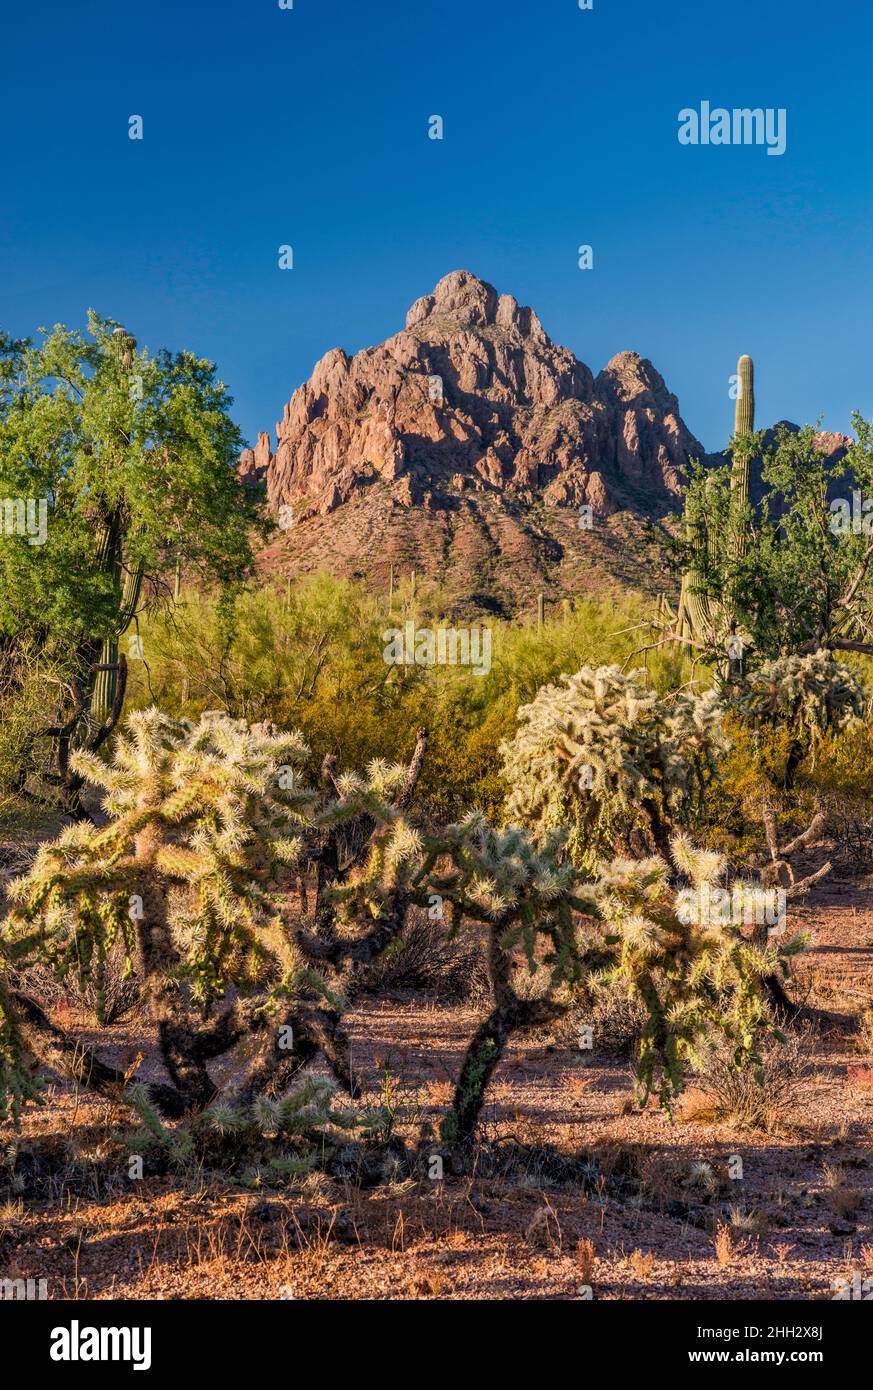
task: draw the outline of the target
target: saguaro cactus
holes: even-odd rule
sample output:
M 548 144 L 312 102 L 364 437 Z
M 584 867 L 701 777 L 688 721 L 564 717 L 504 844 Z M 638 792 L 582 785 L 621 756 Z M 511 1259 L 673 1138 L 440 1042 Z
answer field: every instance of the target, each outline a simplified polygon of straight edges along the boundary
M 738 390 L 735 412 L 735 435 L 750 435 L 754 430 L 754 367 L 751 357 L 744 354 L 739 358 L 737 366 Z
M 707 554 L 712 553 L 717 539 L 708 532 L 705 513 L 705 499 L 694 493 L 686 501 L 685 518 L 686 540 L 692 548 L 692 558 L 682 578 L 677 626 L 681 641 L 704 640 L 712 637 L 718 624 L 718 602 L 703 591 L 703 583 Z M 707 489 L 713 480 L 707 478 L 706 485 Z
M 737 366 L 738 388 L 735 412 L 734 449 L 731 473 L 731 484 L 732 508 L 736 516 L 748 506 L 750 454 L 748 448 L 737 449 L 736 441 L 754 434 L 754 366 L 750 356 L 744 355 L 739 358 Z
M 117 636 L 103 640 L 100 658 L 100 668 L 97 672 L 91 702 L 91 713 L 96 720 L 103 721 L 114 706 L 118 684 L 119 660 L 119 645 L 118 640 L 135 616 L 139 603 L 144 569 L 140 563 L 121 576 L 121 547 L 119 543 L 117 554 L 117 560 L 113 566 L 119 598 L 119 610 L 117 624 Z
M 730 483 L 730 512 L 728 542 L 731 558 L 735 560 L 742 556 L 745 546 L 745 516 L 748 505 L 751 455 L 749 448 L 738 443 L 754 433 L 754 366 L 751 357 L 745 354 L 738 359 L 737 370 L 738 391 L 736 400 Z M 679 609 L 678 631 L 680 640 L 713 640 L 723 630 L 733 630 L 730 595 L 724 605 L 701 593 L 700 567 L 692 559 L 682 579 Z M 686 538 L 702 561 L 707 549 L 712 553 L 720 538 L 708 534 L 705 519 L 705 505 L 702 509 L 689 496 L 685 513 Z
M 754 373 L 753 362 L 750 356 L 742 354 L 737 363 L 738 392 L 736 401 L 730 484 L 729 555 L 733 563 L 741 559 L 746 548 L 746 515 L 749 502 L 749 484 L 751 453 L 748 443 L 742 443 L 754 433 Z M 728 616 L 731 623 L 731 630 L 735 632 L 735 594 L 727 595 Z

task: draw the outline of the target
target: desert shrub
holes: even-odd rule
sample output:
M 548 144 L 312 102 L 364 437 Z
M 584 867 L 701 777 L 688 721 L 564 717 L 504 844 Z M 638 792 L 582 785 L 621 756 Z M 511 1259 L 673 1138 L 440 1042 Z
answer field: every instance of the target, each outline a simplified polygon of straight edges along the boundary
M 623 979 L 607 985 L 595 979 L 592 983 L 590 1006 L 579 1009 L 574 1021 L 577 1031 L 583 1024 L 591 1026 L 595 1051 L 628 1058 L 636 1056 L 646 1027 L 647 1015 L 645 1006 L 628 981 Z
M 123 939 L 119 936 L 106 949 L 102 960 L 98 959 L 81 979 L 74 971 L 59 975 L 49 966 L 37 963 L 16 975 L 16 986 L 23 990 L 45 1010 L 66 1009 L 83 1010 L 90 1014 L 98 1024 L 111 1024 L 121 1019 L 137 1005 L 140 996 L 137 982 L 130 971 Z
M 281 1098 L 260 1096 L 247 1108 L 216 1103 L 177 1126 L 167 1126 L 149 1098 L 148 1090 L 140 1085 L 131 1088 L 130 1101 L 142 1125 L 125 1141 L 133 1153 L 148 1158 L 155 1165 L 182 1169 L 207 1163 L 244 1184 L 258 1189 L 300 1177 L 339 1158 L 367 1122 L 373 1123 L 375 1115 L 358 1116 L 347 1106 L 338 1105 L 336 1085 L 322 1078 L 309 1077 Z
M 483 953 L 480 942 L 451 938 L 441 922 L 431 920 L 429 914 L 419 909 L 412 909 L 402 932 L 385 950 L 374 965 L 368 983 L 368 992 L 378 993 L 388 989 L 413 990 L 425 992 L 446 1000 L 483 997 L 487 990 L 487 974 L 484 968 Z
M 870 717 L 850 719 L 844 727 L 824 733 L 813 748 L 810 739 L 797 740 L 790 726 L 764 726 L 756 730 L 732 712 L 724 717 L 725 749 L 718 758 L 717 773 L 708 786 L 705 809 L 696 826 L 697 839 L 728 854 L 737 863 L 754 866 L 765 847 L 761 807 L 771 807 L 780 830 L 787 838 L 817 811 L 823 812 L 835 859 L 848 868 L 864 871 L 873 857 L 873 724 Z
M 801 784 L 813 788 L 827 817 L 829 832 L 833 838 L 837 857 L 846 867 L 859 872 L 867 871 L 873 863 L 873 719 L 868 715 L 864 720 L 853 720 L 842 730 L 828 733 L 819 743 L 814 768 L 801 767 Z
M 558 681 L 564 672 L 576 670 L 585 665 L 594 667 L 625 664 L 631 660 L 639 647 L 647 616 L 645 604 L 636 598 L 575 600 L 560 619 L 545 622 L 541 629 L 531 625 L 515 627 L 500 624 L 495 631 L 495 667 L 499 673 L 499 681 L 514 709 L 533 700 L 543 686 Z M 663 646 L 646 655 L 645 685 L 661 695 L 674 691 L 690 677 L 690 660 L 679 646 Z
M 737 1070 L 729 1046 L 711 1050 L 701 1061 L 699 1083 L 713 1117 L 727 1122 L 738 1128 L 774 1133 L 784 1131 L 801 1108 L 811 1073 L 814 1038 L 811 1028 L 795 1029 L 785 1037 L 767 1039 L 763 1042 L 757 1069 Z
M 851 1183 L 845 1169 L 838 1164 L 825 1164 L 822 1168 L 822 1176 L 824 1187 L 824 1196 L 836 1218 L 842 1221 L 853 1220 L 865 1204 L 865 1190 Z
M 503 773 L 511 789 L 505 812 L 508 822 L 531 827 L 540 836 L 559 826 L 568 827 L 568 850 L 578 864 L 590 867 L 603 853 L 665 848 L 669 828 L 692 818 L 699 809 L 721 742 L 721 714 L 715 692 L 697 696 L 682 692 L 669 701 L 643 687 L 639 670 L 628 676 L 615 667 L 584 668 L 558 685 L 543 686 L 530 704 L 518 710 L 519 729 L 513 738 L 502 745 Z
M 0 820 L 27 813 L 28 804 L 25 796 L 35 783 L 44 792 L 45 778 L 51 763 L 51 746 L 49 740 L 41 735 L 52 723 L 61 687 L 62 663 L 39 651 L 34 643 L 23 640 L 15 644 L 0 641 Z

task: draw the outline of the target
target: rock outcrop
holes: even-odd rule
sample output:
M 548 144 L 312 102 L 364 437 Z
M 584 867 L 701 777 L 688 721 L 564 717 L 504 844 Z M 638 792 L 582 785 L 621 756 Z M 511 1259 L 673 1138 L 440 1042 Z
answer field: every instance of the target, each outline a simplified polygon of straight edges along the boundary
M 467 499 L 486 495 L 499 502 L 577 508 L 587 504 L 601 518 L 625 509 L 653 515 L 677 506 L 682 472 L 691 457 L 703 457 L 704 449 L 682 422 L 677 402 L 652 364 L 631 351 L 619 354 L 596 377 L 571 351 L 550 341 L 535 312 L 466 271 L 454 271 L 409 309 L 405 329 L 383 343 L 349 357 L 339 347 L 328 352 L 285 407 L 274 453 L 265 434 L 241 458 L 241 474 L 249 481 L 264 480 L 272 510 L 289 509 L 295 524 L 330 513 L 379 484 L 394 506 L 455 511 Z

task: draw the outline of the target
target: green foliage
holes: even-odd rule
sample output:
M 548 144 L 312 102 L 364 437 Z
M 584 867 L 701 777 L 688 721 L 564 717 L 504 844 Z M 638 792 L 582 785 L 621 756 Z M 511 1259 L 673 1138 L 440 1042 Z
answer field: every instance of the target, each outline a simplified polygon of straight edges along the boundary
M 38 786 L 50 767 L 50 743 L 39 735 L 46 728 L 47 718 L 56 705 L 64 664 L 50 660 L 33 639 L 22 638 L 19 643 L 0 643 L 0 817 L 19 815 L 22 810 L 21 793 L 33 778 Z
M 306 770 L 314 778 L 324 756 L 341 748 L 347 765 L 361 767 L 372 759 L 397 757 L 396 731 L 426 726 L 430 732 L 428 756 L 419 790 L 431 813 L 442 820 L 457 818 L 473 804 L 498 817 L 506 793 L 498 747 L 514 731 L 518 704 L 532 700 L 540 686 L 583 663 L 623 662 L 641 642 L 642 604 L 581 601 L 560 621 L 546 622 L 542 630 L 492 622 L 492 670 L 481 677 L 459 667 L 399 667 L 386 665 L 383 656 L 385 627 L 404 622 L 412 613 L 403 607 L 389 617 L 364 587 L 321 575 L 292 584 L 288 594 L 268 588 L 242 593 L 231 607 L 186 590 L 179 606 L 139 621 L 145 661 L 131 663 L 130 699 L 134 705 L 156 704 L 177 714 L 196 718 L 204 709 L 223 707 L 236 717 L 300 729 L 311 751 Z M 656 690 L 668 691 L 687 677 L 687 662 L 674 650 L 652 652 L 648 677 Z M 441 615 L 422 611 L 416 616 L 419 624 L 439 625 Z
M 53 734 L 59 783 L 68 808 L 77 814 L 79 786 L 67 775 L 67 743 L 97 746 L 118 717 L 123 667 L 116 641 L 144 604 L 166 592 L 165 574 L 175 563 L 203 582 L 236 583 L 251 570 L 250 530 L 263 526 L 235 477 L 241 438 L 229 415 L 232 400 L 212 365 L 189 352 L 150 354 L 110 321 L 89 312 L 86 334 L 56 326 L 36 344 L 0 335 L 0 501 L 5 511 L 0 533 L 0 645 L 7 653 L 34 647 L 39 653 L 38 670 L 57 677 L 53 710 L 36 733 L 68 726 L 67 732 Z M 13 785 L 19 790 L 34 773 L 33 741 L 27 739 Z M 28 506 L 39 525 L 22 534 Z M 0 688 L 0 715 L 9 700 Z
M 46 499 L 50 509 L 45 544 L 31 545 L 26 537 L 5 535 L 0 544 L 0 634 L 37 633 L 76 645 L 84 638 L 115 635 L 119 599 L 115 557 L 99 544 L 109 528 L 123 541 L 122 566 L 155 574 L 178 555 L 192 572 L 227 581 L 238 577 L 250 563 L 247 529 L 254 519 L 234 476 L 241 439 L 228 414 L 231 399 L 211 364 L 190 353 L 138 352 L 130 338 L 120 352 L 115 323 L 90 313 L 86 335 L 57 326 L 38 344 L 0 341 L 0 497 Z
M 664 826 L 685 822 L 697 812 L 721 741 L 721 712 L 714 692 L 699 696 L 684 692 L 665 700 L 643 687 L 640 670 L 625 676 L 617 666 L 596 668 L 585 667 L 559 685 L 544 686 L 531 703 L 518 709 L 518 733 L 502 746 L 504 776 L 512 789 L 504 811 L 509 822 L 530 827 L 538 837 L 559 826 L 569 827 L 568 849 L 578 865 L 589 866 L 605 853 L 630 845 L 635 836 L 651 848 L 663 840 Z
M 725 637 L 732 621 L 744 638 L 746 665 L 824 647 L 852 649 L 853 644 L 873 651 L 873 584 L 868 516 L 860 527 L 840 525 L 831 503 L 842 497 L 847 505 L 854 488 L 866 499 L 873 494 L 873 426 L 858 415 L 852 417 L 856 438 L 844 459 L 835 459 L 816 446 L 816 428 L 807 425 L 797 433 L 779 426 L 773 444 L 764 451 L 762 501 L 755 509 L 731 501 L 731 469 L 694 469 L 686 498 L 687 535 L 675 544 L 686 569 L 694 572 L 694 592 L 716 614 L 724 595 L 729 595 L 729 610 L 702 635 L 713 657 L 723 659 Z M 731 446 L 735 465 L 760 448 L 761 435 L 734 439 Z M 742 533 L 742 547 L 732 543 L 738 527 Z

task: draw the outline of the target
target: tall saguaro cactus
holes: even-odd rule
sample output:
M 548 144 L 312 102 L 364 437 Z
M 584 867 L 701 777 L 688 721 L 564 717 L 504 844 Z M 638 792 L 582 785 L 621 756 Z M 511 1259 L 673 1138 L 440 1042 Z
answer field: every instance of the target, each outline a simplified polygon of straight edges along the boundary
M 751 357 L 744 354 L 739 358 L 737 366 L 738 393 L 736 401 L 730 484 L 729 559 L 735 563 L 742 559 L 746 548 L 746 524 L 749 495 L 751 448 L 748 442 L 754 431 L 754 369 Z M 736 633 L 736 594 L 732 591 L 727 597 L 727 617 L 732 633 Z
M 738 448 L 736 442 L 753 434 L 755 413 L 754 390 L 754 366 L 750 356 L 744 355 L 739 358 L 737 366 L 738 392 L 736 400 L 734 438 L 735 443 L 731 473 L 732 509 L 737 516 L 748 504 L 750 455 L 748 448 Z
M 724 603 L 711 598 L 702 592 L 701 570 L 707 551 L 713 553 L 721 538 L 708 533 L 705 517 L 706 507 L 695 497 L 689 494 L 685 514 L 686 539 L 692 548 L 692 556 L 682 580 L 679 608 L 678 633 L 680 640 L 715 641 L 725 632 L 734 630 L 731 595 L 725 595 Z M 731 558 L 738 561 L 744 553 L 746 512 L 749 504 L 751 451 L 747 441 L 754 431 L 754 366 L 751 357 L 745 354 L 739 358 L 737 366 L 737 391 L 730 477 L 730 509 L 727 541 Z
M 738 388 L 735 412 L 735 435 L 750 435 L 754 430 L 754 366 L 751 357 L 745 354 L 739 358 L 737 366 Z
M 705 512 L 705 496 L 691 495 L 686 502 L 685 517 L 686 540 L 691 548 L 692 557 L 682 578 L 677 625 L 680 639 L 686 642 L 711 638 L 717 625 L 719 603 L 704 592 L 703 584 L 707 555 L 713 551 L 717 539 L 708 531 Z M 712 480 L 707 479 L 707 488 Z
M 91 713 L 96 720 L 101 721 L 110 713 L 114 706 L 118 684 L 119 662 L 119 648 L 118 639 L 128 626 L 137 612 L 143 579 L 143 566 L 139 564 L 121 575 L 122 562 L 120 542 L 112 566 L 114 578 L 119 590 L 119 605 L 116 637 L 104 639 L 91 702 Z

